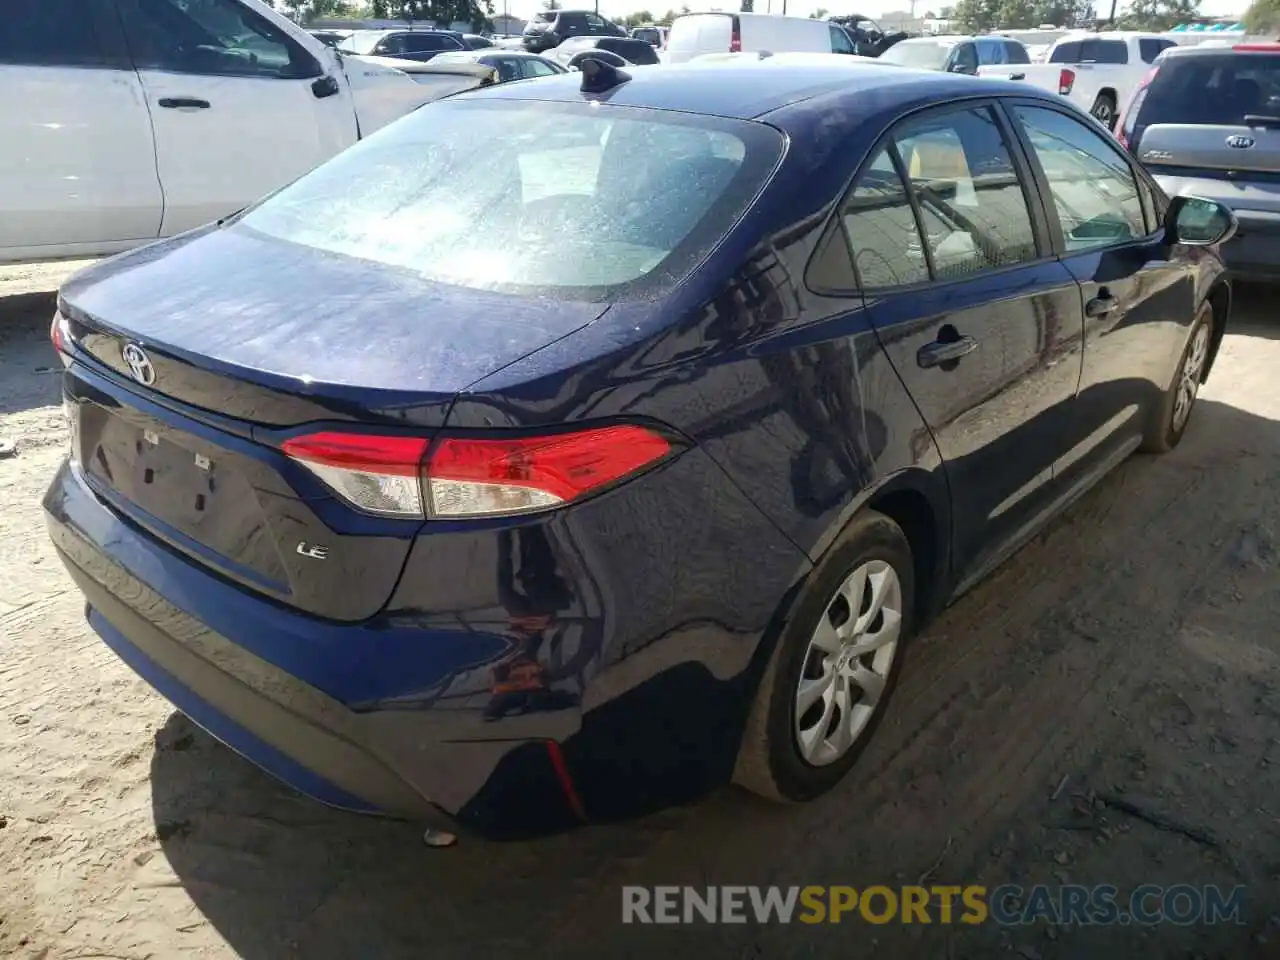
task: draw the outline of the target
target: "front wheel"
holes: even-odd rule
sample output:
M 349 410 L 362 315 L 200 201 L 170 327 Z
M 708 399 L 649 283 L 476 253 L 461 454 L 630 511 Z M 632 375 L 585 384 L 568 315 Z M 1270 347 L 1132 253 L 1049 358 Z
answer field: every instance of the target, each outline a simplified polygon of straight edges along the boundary
M 1211 305 L 1205 303 L 1200 309 L 1174 375 L 1173 382 L 1145 436 L 1142 448 L 1145 452 L 1161 453 L 1170 451 L 1180 442 L 1188 424 L 1206 371 L 1210 349 L 1213 315 Z
M 911 550 L 903 532 L 891 518 L 869 510 L 853 520 L 810 578 L 772 655 L 755 696 L 741 744 L 733 780 L 742 787 L 770 799 L 793 803 L 814 798 L 834 787 L 852 767 L 876 728 L 896 681 L 902 650 L 914 623 L 915 583 Z

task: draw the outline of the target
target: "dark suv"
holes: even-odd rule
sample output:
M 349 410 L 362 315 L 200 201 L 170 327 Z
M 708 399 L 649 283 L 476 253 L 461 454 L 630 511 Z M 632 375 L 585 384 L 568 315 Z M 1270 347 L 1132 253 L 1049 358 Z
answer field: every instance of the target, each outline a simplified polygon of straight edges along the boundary
M 1149 170 L 1170 196 L 1192 195 L 1216 200 L 1234 209 L 1240 227 L 1235 238 L 1223 248 L 1223 258 L 1236 278 L 1280 283 L 1280 43 L 1259 43 L 1220 47 L 1174 47 L 1161 53 L 1148 77 L 1137 87 L 1118 125 L 1117 137 Z
M 426 62 L 442 52 L 468 50 L 461 34 L 442 30 L 361 30 L 355 32 L 339 44 L 338 48 L 341 52 L 359 55 L 371 55 Z
M 539 53 L 556 47 L 565 39 L 575 36 L 608 36 L 625 37 L 627 31 L 592 11 L 548 10 L 539 12 L 536 17 L 528 22 L 523 33 L 523 46 L 531 52 Z

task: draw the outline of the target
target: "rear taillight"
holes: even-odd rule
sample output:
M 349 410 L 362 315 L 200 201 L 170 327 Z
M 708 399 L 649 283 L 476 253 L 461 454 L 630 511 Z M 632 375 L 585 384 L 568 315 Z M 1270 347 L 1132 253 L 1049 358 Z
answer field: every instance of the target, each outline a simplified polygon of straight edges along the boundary
M 1075 74 L 1072 70 L 1064 68 L 1060 70 L 1059 79 L 1059 95 L 1066 96 L 1070 94 L 1074 84 Z
M 512 515 L 550 509 L 578 500 L 650 467 L 673 452 L 673 445 L 662 435 L 637 425 L 614 425 L 587 430 L 532 437 L 495 438 L 445 437 L 436 441 L 398 436 L 323 432 L 294 437 L 283 444 L 284 453 L 318 477 L 350 504 L 368 513 L 407 518 L 451 518 Z
M 734 53 L 740 53 L 742 49 L 741 41 L 740 26 L 735 17 L 735 20 L 732 30 L 729 52 Z
M 1125 129 L 1125 124 L 1129 115 L 1133 112 L 1147 87 L 1153 82 L 1160 70 L 1160 66 L 1154 66 L 1142 79 L 1135 88 L 1128 101 L 1117 118 L 1115 129 L 1117 139 L 1121 145 L 1127 149 L 1131 146 L 1129 136 Z
M 60 312 L 55 312 L 52 320 L 50 332 L 50 340 L 55 350 L 60 354 L 66 353 L 66 337 L 65 320 Z

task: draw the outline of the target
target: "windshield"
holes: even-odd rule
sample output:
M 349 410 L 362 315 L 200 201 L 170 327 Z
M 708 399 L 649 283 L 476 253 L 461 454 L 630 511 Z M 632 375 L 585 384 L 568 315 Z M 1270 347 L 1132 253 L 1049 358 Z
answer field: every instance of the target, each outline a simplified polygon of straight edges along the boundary
M 917 42 L 904 41 L 894 45 L 880 56 L 880 60 L 904 66 L 921 69 L 942 69 L 952 49 L 952 45 L 932 42 Z
M 597 105 L 467 99 L 431 103 L 358 144 L 252 208 L 230 228 L 250 230 L 323 251 L 408 270 L 431 280 L 479 289 L 597 300 L 631 286 L 663 287 L 684 277 L 739 218 L 775 167 L 784 146 L 780 134 L 761 124 L 689 114 Z

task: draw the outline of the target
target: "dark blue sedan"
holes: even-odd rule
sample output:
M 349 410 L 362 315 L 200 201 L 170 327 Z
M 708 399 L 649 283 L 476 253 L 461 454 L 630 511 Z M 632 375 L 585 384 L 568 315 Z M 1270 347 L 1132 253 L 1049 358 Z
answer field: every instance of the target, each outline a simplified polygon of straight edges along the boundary
M 1232 296 L 1214 247 L 1235 229 L 1229 212 L 1213 202 L 1167 196 L 1097 124 L 1058 97 L 1013 84 L 883 66 L 771 66 L 766 63 L 621 71 L 593 62 L 584 73 L 484 89 L 427 105 L 235 217 L 91 267 L 63 288 L 52 336 L 63 356 L 73 449 L 44 500 L 51 534 L 103 641 L 201 727 L 301 791 L 339 807 L 508 831 L 624 816 L 689 799 L 731 779 L 769 797 L 804 801 L 832 788 L 850 769 L 881 717 L 907 642 L 925 620 L 994 567 L 1131 452 L 1176 446 L 1223 335 Z

